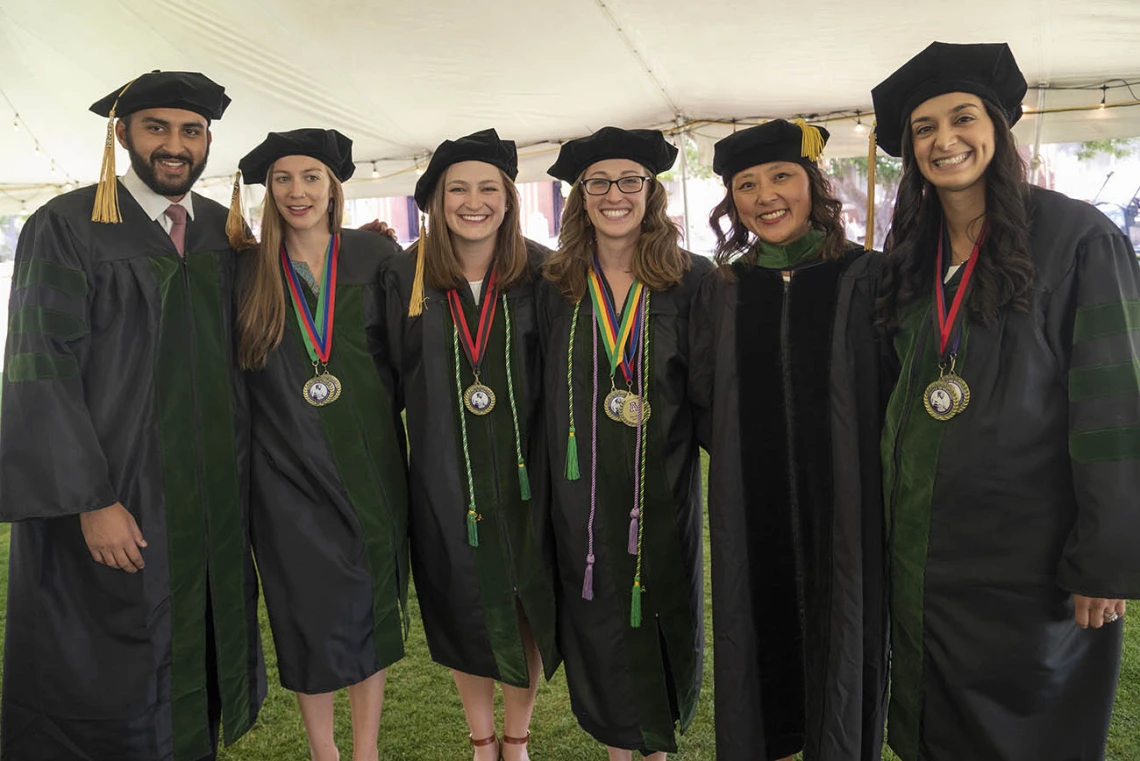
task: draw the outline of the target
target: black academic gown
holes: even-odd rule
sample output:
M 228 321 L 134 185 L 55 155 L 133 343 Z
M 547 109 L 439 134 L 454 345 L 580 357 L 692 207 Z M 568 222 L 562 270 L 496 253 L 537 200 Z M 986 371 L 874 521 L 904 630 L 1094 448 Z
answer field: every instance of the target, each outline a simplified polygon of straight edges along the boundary
M 525 657 L 521 611 L 539 647 L 547 679 L 561 663 L 555 645 L 550 550 L 544 543 L 549 486 L 541 410 L 540 359 L 534 307 L 534 280 L 519 284 L 506 293 L 510 314 L 499 300 L 480 379 L 495 392 L 497 401 L 491 413 L 479 417 L 466 411 L 458 395 L 475 381 L 461 344 L 457 348 L 446 294 L 425 285 L 422 315 L 407 317 L 416 261 L 415 244 L 406 255 L 392 257 L 385 279 L 389 343 L 405 410 L 409 437 L 410 488 L 409 527 L 413 576 L 430 654 L 435 662 L 461 672 L 494 679 L 518 687 L 528 687 L 531 678 Z M 467 516 L 471 494 L 464 451 L 464 425 L 475 495 L 477 548 L 469 543 Z M 481 311 L 468 286 L 460 291 L 464 312 L 474 335 Z M 547 249 L 527 241 L 532 278 L 536 277 Z M 525 462 L 531 498 L 523 500 L 519 456 Z M 511 329 L 511 379 L 506 370 L 506 331 L 508 315 Z M 513 388 L 520 442 L 516 451 L 515 424 L 509 400 Z
M 881 488 L 878 443 L 881 421 L 878 357 L 872 327 L 873 298 L 879 257 L 851 245 L 840 259 L 802 263 L 786 283 L 780 270 L 761 268 L 750 255 L 705 278 L 694 314 L 692 395 L 699 415 L 701 438 L 710 455 L 709 495 L 718 761 L 749 761 L 782 758 L 803 750 L 806 760 L 865 761 L 879 758 L 885 666 Z
M 330 692 L 359 682 L 403 657 L 403 616 L 409 575 L 407 544 L 407 492 L 404 438 L 390 362 L 387 357 L 380 265 L 399 250 L 387 236 L 347 229 L 341 233 L 332 349 L 327 370 L 342 382 L 342 395 L 333 403 L 317 408 L 306 402 L 300 390 L 314 374 L 286 284 L 285 334 L 281 344 L 269 354 L 265 369 L 247 374 L 253 416 L 251 532 L 273 632 L 281 683 L 287 689 L 308 694 Z M 311 311 L 316 312 L 317 297 L 300 281 Z M 257 253 L 245 254 L 248 263 Z
M 642 623 L 631 627 L 631 607 L 636 559 L 628 550 L 634 487 L 638 473 L 634 429 L 606 417 L 601 407 L 610 389 L 610 364 L 599 336 L 596 382 L 593 367 L 592 327 L 595 317 L 589 295 L 582 298 L 574 334 L 572 381 L 579 479 L 568 480 L 566 470 L 569 429 L 568 349 L 574 306 L 546 281 L 541 290 L 546 399 L 553 485 L 552 522 L 558 564 L 559 646 L 564 658 L 572 708 L 581 726 L 601 743 L 643 752 L 676 751 L 675 725 L 685 732 L 694 717 L 701 686 L 703 649 L 702 492 L 698 449 L 688 391 L 690 310 L 698 281 L 712 267 L 707 259 L 692 255 L 692 266 L 679 285 L 650 295 L 649 403 L 644 504 L 641 517 L 642 549 Z M 596 509 L 593 521 L 593 600 L 583 599 L 583 584 L 589 544 L 594 420 L 597 458 Z M 595 381 L 599 399 L 594 407 Z
M 890 548 L 892 675 L 887 741 L 903 761 L 1039 761 L 1043 759 L 1090 761 L 1103 758 L 1121 652 L 1122 621 L 1082 632 L 1074 621 L 1071 593 L 1110 598 L 1140 598 L 1140 555 L 1134 546 L 1140 533 L 1140 390 L 1137 340 L 1140 311 L 1140 268 L 1127 238 L 1094 208 L 1047 190 L 1032 189 L 1030 243 L 1035 271 L 1028 312 L 1003 310 L 992 327 L 969 319 L 956 368 L 972 390 L 968 409 L 946 423 L 932 419 L 923 407 L 923 389 L 939 375 L 929 297 L 904 309 L 894 345 L 902 372 L 889 406 L 883 442 Z M 948 287 L 952 297 L 960 271 Z
M 94 186 L 54 198 L 27 221 L 18 246 L 10 307 L 0 428 L 0 518 L 12 522 L 0 756 L 14 760 L 112 759 L 116 761 L 193 760 L 213 756 L 219 705 L 227 743 L 250 728 L 266 691 L 257 621 L 257 582 L 248 546 L 247 517 L 249 414 L 244 388 L 234 360 L 232 328 L 235 257 L 224 235 L 226 209 L 195 194 L 195 219 L 187 223 L 185 260 L 179 257 L 169 237 L 119 185 L 122 224 L 91 223 Z M 144 570 L 132 575 L 94 562 L 85 544 L 78 515 L 119 501 L 132 513 L 147 542 Z

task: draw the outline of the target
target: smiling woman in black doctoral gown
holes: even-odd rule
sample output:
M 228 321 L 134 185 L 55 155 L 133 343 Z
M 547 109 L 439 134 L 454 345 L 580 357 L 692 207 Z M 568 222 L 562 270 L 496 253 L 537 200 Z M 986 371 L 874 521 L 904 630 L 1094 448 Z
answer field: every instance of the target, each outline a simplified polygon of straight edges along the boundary
M 407 496 L 402 434 L 391 367 L 384 352 L 380 267 L 398 248 L 385 236 L 341 228 L 344 205 L 342 182 L 352 175 L 351 141 L 335 130 L 303 129 L 271 134 L 239 163 L 246 181 L 266 185 L 260 245 L 243 255 L 238 296 L 239 361 L 246 371 L 253 413 L 251 515 L 253 541 L 275 643 L 281 684 L 296 693 L 314 761 L 333 761 L 338 758 L 334 737 L 334 692 L 347 686 L 352 715 L 354 761 L 375 760 L 387 666 L 403 656 L 404 612 L 408 579 L 406 526 Z M 230 226 L 236 248 L 243 245 L 238 224 Z
M 901 373 L 888 407 L 882 446 L 889 541 L 892 661 L 888 743 L 904 761 L 1103 759 L 1120 657 L 1125 599 L 1140 596 L 1140 502 L 1140 360 L 1140 268 L 1126 236 L 1093 207 L 1029 185 L 1009 127 L 1019 118 L 1026 84 L 1007 44 L 930 45 L 873 90 L 880 147 L 903 158 L 904 171 L 886 250 L 885 280 L 880 314 Z

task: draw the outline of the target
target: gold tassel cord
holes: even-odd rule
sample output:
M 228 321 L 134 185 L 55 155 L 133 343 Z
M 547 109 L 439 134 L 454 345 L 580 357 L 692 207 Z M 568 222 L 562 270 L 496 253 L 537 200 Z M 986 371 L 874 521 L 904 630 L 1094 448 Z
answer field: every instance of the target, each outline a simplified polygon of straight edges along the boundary
M 802 119 L 797 119 L 793 122 L 801 129 L 802 134 L 801 149 L 801 156 L 812 161 L 818 161 L 824 150 L 824 141 L 822 135 L 817 127 L 808 124 Z
M 417 249 L 417 259 L 415 272 L 408 309 L 408 316 L 413 317 L 421 315 L 423 310 L 424 294 L 424 252 L 426 228 L 425 223 L 425 216 L 421 211 L 420 220 L 420 231 Z
M 117 224 L 122 222 L 118 200 L 118 184 L 115 160 L 115 129 L 116 111 L 119 100 L 135 80 L 131 80 L 119 93 L 110 111 L 99 179 L 91 218 L 93 222 Z
M 225 228 L 231 246 L 236 252 L 257 247 L 257 242 L 253 237 L 252 233 L 245 220 L 241 190 L 241 174 L 240 170 L 235 173 L 230 205 Z
M 868 180 L 866 217 L 865 250 L 870 251 L 874 248 L 875 212 L 875 178 L 877 142 L 876 137 L 876 123 L 873 122 L 869 131 L 869 139 L 867 172 Z

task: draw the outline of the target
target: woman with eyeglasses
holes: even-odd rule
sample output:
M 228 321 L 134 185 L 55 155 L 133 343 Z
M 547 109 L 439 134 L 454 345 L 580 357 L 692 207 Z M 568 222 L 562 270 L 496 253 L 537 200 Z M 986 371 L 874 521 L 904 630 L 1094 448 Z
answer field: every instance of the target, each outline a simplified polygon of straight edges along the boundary
M 573 710 L 582 728 L 606 746 L 611 761 L 629 761 L 634 750 L 656 761 L 677 748 L 674 728 L 687 729 L 694 716 L 700 688 L 703 653 L 701 491 L 699 458 L 687 392 L 688 318 L 697 279 L 712 266 L 678 247 L 679 231 L 666 214 L 667 193 L 656 175 L 672 167 L 677 151 L 659 131 L 608 128 L 563 145 L 550 174 L 573 185 L 563 212 L 558 251 L 548 259 L 540 301 L 540 332 L 544 345 L 545 404 L 553 471 L 552 525 L 558 562 L 559 635 Z

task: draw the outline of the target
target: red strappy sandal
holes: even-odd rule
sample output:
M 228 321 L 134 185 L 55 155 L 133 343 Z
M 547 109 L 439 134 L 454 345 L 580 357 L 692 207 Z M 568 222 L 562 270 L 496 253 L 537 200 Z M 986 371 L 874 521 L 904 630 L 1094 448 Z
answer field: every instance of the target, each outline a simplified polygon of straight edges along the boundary
M 468 738 L 472 746 L 476 748 L 485 747 L 498 742 L 498 737 L 494 734 L 488 737 L 476 740 L 469 732 Z
M 505 733 L 501 740 L 506 744 L 517 745 L 525 745 L 529 742 L 530 733 L 528 729 L 526 736 L 521 738 L 508 736 Z

